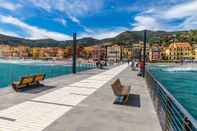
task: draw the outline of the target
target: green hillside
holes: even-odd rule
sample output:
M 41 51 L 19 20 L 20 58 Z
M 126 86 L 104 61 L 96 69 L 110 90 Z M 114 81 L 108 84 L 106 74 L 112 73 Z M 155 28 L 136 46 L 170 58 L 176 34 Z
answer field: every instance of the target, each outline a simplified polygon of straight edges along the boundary
M 159 43 L 160 44 L 170 44 L 173 40 L 178 41 L 187 41 L 193 44 L 197 44 L 197 30 L 194 30 L 190 31 L 183 31 L 175 32 L 155 31 L 148 31 L 148 42 L 151 44 Z M 113 38 L 107 38 L 102 40 L 98 40 L 90 37 L 86 38 L 78 39 L 78 44 L 82 45 L 83 46 L 87 46 L 91 45 L 100 44 L 107 42 L 113 43 L 124 44 L 129 44 L 136 43 L 140 41 L 143 41 L 143 31 L 126 31 L 124 32 L 123 32 Z M 31 47 L 64 47 L 69 46 L 72 44 L 72 40 L 62 41 L 58 41 L 50 39 L 35 40 L 31 40 L 19 38 L 3 35 L 0 34 L 0 44 L 4 44 L 16 46 L 19 45 L 27 45 Z M 176 38 L 175 36 L 176 34 Z

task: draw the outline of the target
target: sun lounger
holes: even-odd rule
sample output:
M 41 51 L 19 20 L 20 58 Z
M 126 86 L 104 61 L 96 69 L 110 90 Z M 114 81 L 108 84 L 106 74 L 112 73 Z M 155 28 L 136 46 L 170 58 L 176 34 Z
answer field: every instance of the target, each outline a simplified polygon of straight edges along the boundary
M 121 96 L 122 98 L 123 96 L 123 103 L 127 103 L 130 91 L 131 86 L 130 88 L 130 86 L 126 86 L 121 84 L 120 79 L 118 79 L 114 81 L 111 86 L 112 86 L 112 89 L 114 93 L 117 97 L 119 100 Z
M 16 91 L 18 91 L 16 92 L 20 91 L 20 89 L 24 88 L 28 88 L 29 86 L 36 85 L 40 85 L 40 81 L 43 81 L 45 79 L 45 75 L 43 74 L 39 74 L 37 75 L 29 76 L 25 76 L 20 79 L 20 81 L 15 82 L 12 84 L 12 88 Z

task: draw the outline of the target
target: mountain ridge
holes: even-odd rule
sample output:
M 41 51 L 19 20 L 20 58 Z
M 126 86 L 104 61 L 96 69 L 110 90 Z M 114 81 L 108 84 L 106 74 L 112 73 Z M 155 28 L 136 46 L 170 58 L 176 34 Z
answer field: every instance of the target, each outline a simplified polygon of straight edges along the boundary
M 92 45 L 108 43 L 127 44 L 136 43 L 140 41 L 143 41 L 143 31 L 126 31 L 121 33 L 116 36 L 111 38 L 107 38 L 99 40 L 91 37 L 86 37 L 79 39 L 78 40 L 78 44 L 84 46 L 88 46 Z M 71 45 L 72 44 L 72 40 L 61 41 L 57 41 L 52 39 L 46 39 L 32 40 L 10 36 L 0 34 L 0 44 L 4 44 L 13 46 L 24 45 L 32 47 L 66 47 Z M 147 31 L 148 33 L 148 41 L 151 43 L 157 42 L 161 42 L 162 38 L 165 38 L 164 41 L 165 42 L 166 36 L 174 37 L 173 36 L 174 34 L 180 37 L 186 36 L 189 37 L 191 33 L 190 32 L 194 33 L 195 35 L 194 39 L 197 44 L 197 30 L 192 30 L 194 31 L 178 31 L 174 32 L 158 31 Z M 169 41 L 167 42 L 166 40 L 166 43 L 169 43 Z

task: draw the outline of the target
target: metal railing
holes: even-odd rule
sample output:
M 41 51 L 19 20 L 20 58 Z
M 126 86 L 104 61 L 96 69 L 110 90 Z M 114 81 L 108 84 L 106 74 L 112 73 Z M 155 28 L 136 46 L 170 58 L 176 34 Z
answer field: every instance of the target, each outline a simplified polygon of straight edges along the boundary
M 86 64 L 78 64 L 77 67 L 77 72 L 79 72 L 92 69 L 96 68 L 96 65 L 93 63 L 88 63 Z
M 73 73 L 72 72 L 72 65 L 67 65 L 59 64 L 61 65 L 51 64 L 20 64 L 0 63 L 0 68 L 1 72 L 0 77 L 0 88 L 2 87 L 6 87 L 10 85 L 15 81 L 17 81 L 21 79 L 21 77 L 26 76 L 38 74 L 45 74 L 46 76 L 46 78 L 51 78 L 60 76 Z M 96 65 L 93 63 L 84 63 L 82 64 L 78 64 L 77 67 L 77 72 L 79 72 L 89 70 L 96 68 Z
M 146 70 L 146 79 L 147 83 L 150 93 L 152 99 L 160 121 L 161 126 L 163 130 L 164 131 L 197 131 L 197 123 L 196 121 L 188 112 L 175 98 L 158 80 L 156 80 L 152 73 L 148 70 Z

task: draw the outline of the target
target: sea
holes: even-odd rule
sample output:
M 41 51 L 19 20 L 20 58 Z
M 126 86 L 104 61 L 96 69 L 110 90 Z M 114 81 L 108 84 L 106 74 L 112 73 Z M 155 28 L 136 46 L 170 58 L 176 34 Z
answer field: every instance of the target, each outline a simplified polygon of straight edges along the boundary
M 14 82 L 20 80 L 21 77 L 24 76 L 32 75 L 37 74 L 45 74 L 46 76 L 46 78 L 50 78 L 68 74 L 72 73 L 72 66 L 73 65 L 62 62 L 49 61 L 35 60 L 8 60 L 0 59 L 0 88 L 4 88 L 9 86 Z M 91 64 L 79 64 L 81 65 L 77 65 L 77 72 L 78 72 L 95 68 L 95 66 Z
M 158 81 L 175 97 L 178 101 L 193 117 L 193 118 L 197 120 L 197 65 L 189 64 L 187 65 L 178 65 L 180 66 L 172 65 L 151 65 L 150 64 L 149 69 Z

